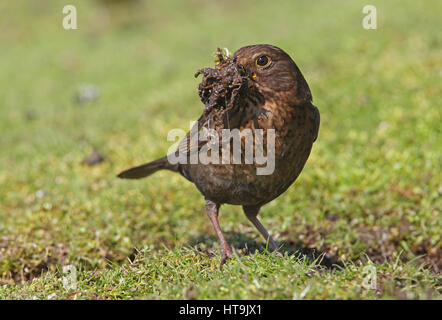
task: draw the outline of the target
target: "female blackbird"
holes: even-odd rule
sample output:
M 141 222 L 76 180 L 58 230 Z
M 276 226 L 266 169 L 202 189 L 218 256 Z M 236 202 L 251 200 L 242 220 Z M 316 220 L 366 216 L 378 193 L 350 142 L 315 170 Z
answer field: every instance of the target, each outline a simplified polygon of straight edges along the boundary
M 221 149 L 229 151 L 230 161 L 197 163 L 190 161 L 173 162 L 169 156 L 124 171 L 117 176 L 121 178 L 134 179 L 145 177 L 161 169 L 165 169 L 177 172 L 196 185 L 206 199 L 206 212 L 214 227 L 220 242 L 221 252 L 221 265 L 232 256 L 232 251 L 225 239 L 219 225 L 218 216 L 220 204 L 242 205 L 245 214 L 266 240 L 273 250 L 277 250 L 278 246 L 257 218 L 260 208 L 283 193 L 296 179 L 305 165 L 318 134 L 320 119 L 319 110 L 313 105 L 310 89 L 300 70 L 290 56 L 281 49 L 271 45 L 262 44 L 247 46 L 237 50 L 231 58 L 221 59 L 216 68 L 201 69 L 196 75 L 203 73 L 204 77 L 199 89 L 200 96 L 206 107 L 196 126 L 197 134 L 203 129 L 212 129 L 221 136 L 222 129 L 237 129 L 240 133 L 241 162 L 235 161 L 229 138 L 227 150 L 224 140 Z M 245 161 L 244 153 L 247 134 L 255 134 L 258 128 L 263 132 L 263 136 L 261 147 L 266 146 L 269 156 L 269 147 L 274 149 L 274 170 L 269 174 L 259 174 L 257 169 L 263 167 L 262 163 Z M 184 152 L 188 161 L 193 151 L 201 151 L 209 142 L 198 140 L 196 146 L 192 142 L 191 130 L 180 144 L 175 155 Z M 274 141 L 268 138 L 271 130 L 274 134 Z M 256 153 L 257 144 L 252 149 Z M 213 144 L 211 152 L 216 149 Z

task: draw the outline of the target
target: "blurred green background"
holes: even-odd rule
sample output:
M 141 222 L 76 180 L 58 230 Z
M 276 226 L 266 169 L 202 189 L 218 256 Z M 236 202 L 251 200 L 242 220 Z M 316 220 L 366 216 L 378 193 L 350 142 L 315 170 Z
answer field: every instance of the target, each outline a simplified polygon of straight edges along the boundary
M 270 1 L 155 1 L 97 1 L 1 1 L 0 6 L 0 265 L 0 298 L 189 298 L 294 298 L 308 286 L 306 298 L 440 298 L 441 242 L 441 215 L 440 134 L 442 61 L 440 1 Z M 221 224 L 232 244 L 246 253 L 218 271 L 217 242 L 205 213 L 203 199 L 194 186 L 179 176 L 163 171 L 143 181 L 119 181 L 114 176 L 122 169 L 163 156 L 172 143 L 165 139 L 172 128 L 188 129 L 189 121 L 197 119 L 203 108 L 196 91 L 200 80 L 192 77 L 198 68 L 213 65 L 213 53 L 217 47 L 228 47 L 232 52 L 245 45 L 267 43 L 282 47 L 298 64 L 311 88 L 314 102 L 321 112 L 321 131 L 303 173 L 285 194 L 262 209 L 262 223 L 290 248 L 317 254 L 301 263 L 294 254 L 279 258 L 252 249 L 265 245 L 238 207 L 226 206 L 221 209 Z M 79 291 L 63 288 L 61 266 L 72 264 L 79 268 Z M 379 272 L 376 290 L 361 288 L 364 265 L 374 264 Z M 63 5 L 72 4 L 77 8 L 78 30 L 63 30 Z M 377 30 L 364 30 L 362 9 L 366 4 L 377 6 Z M 328 260 L 344 264 L 332 270 L 313 258 L 322 252 Z M 99 164 L 87 165 L 83 160 L 95 150 L 104 158 Z

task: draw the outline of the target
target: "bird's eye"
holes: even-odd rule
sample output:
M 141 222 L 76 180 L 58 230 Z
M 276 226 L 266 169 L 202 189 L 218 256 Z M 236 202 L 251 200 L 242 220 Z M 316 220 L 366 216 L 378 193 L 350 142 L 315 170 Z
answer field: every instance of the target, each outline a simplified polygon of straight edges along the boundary
M 258 58 L 257 58 L 256 62 L 257 66 L 262 67 L 260 68 L 267 67 L 269 65 L 271 61 L 269 57 L 265 55 L 263 55 Z

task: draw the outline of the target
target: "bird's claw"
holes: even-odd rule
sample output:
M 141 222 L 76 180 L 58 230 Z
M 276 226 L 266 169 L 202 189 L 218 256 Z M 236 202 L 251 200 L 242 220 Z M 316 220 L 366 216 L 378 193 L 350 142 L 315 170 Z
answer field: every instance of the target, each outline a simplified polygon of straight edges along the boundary
M 229 247 L 231 246 L 225 245 L 227 246 L 222 247 L 221 251 L 220 268 L 221 270 L 223 265 L 228 259 L 233 258 L 233 256 L 232 249 Z

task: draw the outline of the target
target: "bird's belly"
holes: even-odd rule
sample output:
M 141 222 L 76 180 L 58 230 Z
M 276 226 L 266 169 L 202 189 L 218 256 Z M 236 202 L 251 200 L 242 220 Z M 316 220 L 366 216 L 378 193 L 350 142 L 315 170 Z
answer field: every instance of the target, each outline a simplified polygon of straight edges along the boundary
M 267 144 L 269 129 L 274 129 L 275 137 L 274 143 L 269 143 L 275 147 L 274 170 L 266 173 L 258 172 L 258 168 L 267 167 L 266 162 L 262 165 L 256 165 L 256 161 L 252 164 L 244 164 L 244 159 L 241 160 L 241 164 L 234 164 L 230 153 L 230 164 L 185 164 L 181 169 L 182 174 L 194 183 L 203 195 L 208 199 L 220 204 L 224 203 L 240 205 L 262 205 L 274 199 L 284 192 L 296 179 L 302 170 L 310 154 L 311 148 L 317 134 L 317 129 L 315 125 L 315 110 L 309 105 L 290 108 L 269 108 L 270 112 L 264 117 L 259 115 L 256 127 L 253 119 L 241 128 L 260 128 L 264 129 L 263 149 L 269 161 Z M 244 144 L 240 153 L 244 156 Z M 256 154 L 256 144 L 253 148 Z
M 218 203 L 223 203 L 239 205 L 262 205 L 274 199 L 284 192 L 297 178 L 304 166 L 310 153 L 312 145 L 312 140 L 306 137 L 299 136 L 299 139 L 291 139 L 290 144 L 282 145 L 276 150 L 274 171 L 270 174 L 258 174 L 258 167 L 265 167 L 266 164 L 258 166 L 255 164 L 209 164 L 205 165 L 199 164 L 191 165 L 187 165 L 187 170 L 190 180 L 193 181 L 202 194 L 207 198 Z

